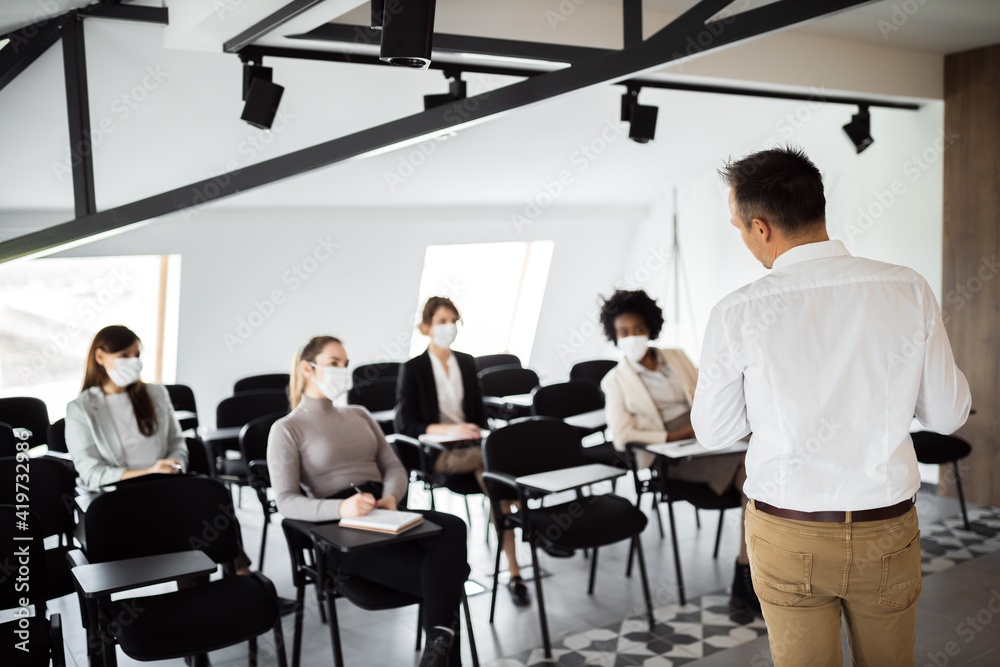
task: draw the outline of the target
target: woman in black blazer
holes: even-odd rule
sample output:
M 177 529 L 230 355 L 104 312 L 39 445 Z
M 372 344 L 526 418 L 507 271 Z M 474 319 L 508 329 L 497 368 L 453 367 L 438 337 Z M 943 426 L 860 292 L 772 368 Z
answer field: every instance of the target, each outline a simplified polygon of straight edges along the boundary
M 415 439 L 425 434 L 447 435 L 468 439 L 479 439 L 487 423 L 473 356 L 449 349 L 455 339 L 460 315 L 454 303 L 446 297 L 431 297 L 424 305 L 419 330 L 432 339 L 427 350 L 404 364 L 399 375 L 394 423 L 397 432 Z M 481 448 L 474 447 L 449 450 L 438 455 L 434 464 L 434 472 L 449 474 L 473 473 L 485 493 L 482 477 L 483 461 Z M 528 590 L 520 576 L 513 531 L 506 531 L 502 547 L 507 558 L 510 575 L 509 589 L 515 604 L 521 606 L 529 604 Z M 509 512 L 511 507 L 505 506 L 502 511 Z

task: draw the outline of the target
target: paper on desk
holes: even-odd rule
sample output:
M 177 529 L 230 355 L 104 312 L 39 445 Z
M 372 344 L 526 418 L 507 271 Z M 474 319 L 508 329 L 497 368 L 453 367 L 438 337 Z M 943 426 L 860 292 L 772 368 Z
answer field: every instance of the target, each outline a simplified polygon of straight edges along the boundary
M 745 452 L 749 444 L 745 441 L 741 440 L 726 448 L 711 450 L 706 448 L 694 438 L 665 443 L 648 445 L 644 448 L 653 453 L 671 458 L 684 458 L 694 456 L 701 456 Z

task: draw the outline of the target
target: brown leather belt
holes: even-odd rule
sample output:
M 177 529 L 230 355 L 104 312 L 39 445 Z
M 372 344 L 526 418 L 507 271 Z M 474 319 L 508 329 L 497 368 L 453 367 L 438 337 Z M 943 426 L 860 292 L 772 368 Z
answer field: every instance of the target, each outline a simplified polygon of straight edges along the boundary
M 847 512 L 843 511 L 828 511 L 806 512 L 780 508 L 755 500 L 753 501 L 755 509 L 771 515 L 792 520 L 826 522 L 846 522 L 848 513 L 852 522 L 876 521 L 898 517 L 906 513 L 915 504 L 912 498 L 890 506 L 872 509 Z

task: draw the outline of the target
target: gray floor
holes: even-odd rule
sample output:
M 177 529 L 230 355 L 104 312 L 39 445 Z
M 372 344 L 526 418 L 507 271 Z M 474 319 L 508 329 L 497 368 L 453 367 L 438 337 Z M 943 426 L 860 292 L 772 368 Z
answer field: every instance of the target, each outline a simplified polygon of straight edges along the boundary
M 994 615 L 988 605 L 995 594 L 994 608 L 1000 609 L 1000 554 L 993 553 L 925 579 L 917 631 L 917 665 L 1000 665 L 1000 624 L 990 623 Z M 557 560 L 542 554 L 546 603 L 552 639 L 614 622 L 643 610 L 639 577 L 624 578 L 626 546 L 622 544 L 601 549 L 595 596 L 586 595 L 588 561 L 579 556 Z M 367 613 L 341 600 L 338 606 L 345 663 L 352 666 L 391 667 L 414 665 L 420 655 L 414 651 L 416 608 Z M 719 559 L 711 559 L 718 513 L 702 512 L 702 528 L 696 528 L 694 509 L 681 503 L 676 510 L 685 584 L 689 598 L 720 591 L 730 585 L 739 537 L 739 512 L 727 511 Z M 515 608 L 504 590 L 498 598 L 495 624 L 488 624 L 490 596 L 488 591 L 469 597 L 480 660 L 485 664 L 541 645 L 536 607 Z M 661 540 L 652 517 L 643 538 L 655 608 L 678 602 L 670 539 Z M 473 580 L 489 585 L 493 563 L 493 547 L 485 543 L 485 512 L 477 497 L 471 497 L 470 559 Z M 332 665 L 329 631 L 320 622 L 313 595 L 307 597 L 302 665 Z M 293 597 L 288 556 L 278 518 L 271 519 L 264 572 L 274 581 L 280 596 Z M 50 610 L 63 614 L 68 665 L 87 665 L 77 600 L 71 596 L 52 602 Z M 692 663 L 700 665 L 771 665 L 764 638 Z M 260 542 L 261 519 L 257 500 L 247 492 L 239 514 L 248 553 L 256 560 Z M 958 515 L 958 502 L 922 492 L 918 496 L 918 516 L 929 521 Z M 211 654 L 213 665 L 246 665 L 244 644 Z M 438 509 L 466 516 L 461 500 L 445 491 L 437 492 Z M 428 507 L 428 496 L 414 485 L 410 504 L 414 507 Z M 262 664 L 277 664 L 267 637 L 261 637 L 261 647 L 268 657 Z M 979 630 L 961 625 L 967 617 L 980 615 Z M 119 665 L 138 664 L 119 653 Z M 522 544 L 521 563 L 530 562 L 527 549 Z M 291 641 L 291 618 L 285 620 L 286 637 Z M 632 485 L 623 480 L 619 490 L 623 492 Z M 463 664 L 471 665 L 467 645 Z M 184 665 L 176 659 L 162 664 Z

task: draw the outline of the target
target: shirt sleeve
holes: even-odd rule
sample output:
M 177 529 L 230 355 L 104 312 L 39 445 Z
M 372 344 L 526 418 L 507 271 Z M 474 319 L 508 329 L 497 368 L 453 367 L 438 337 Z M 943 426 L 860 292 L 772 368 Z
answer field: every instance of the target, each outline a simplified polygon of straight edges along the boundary
M 624 452 L 628 442 L 638 442 L 646 444 L 662 443 L 666 441 L 667 433 L 665 429 L 649 430 L 640 429 L 636 416 L 627 409 L 622 389 L 615 380 L 612 373 L 609 373 L 600 384 L 605 394 L 605 408 L 607 425 L 613 435 L 613 445 L 616 450 Z
M 271 429 L 268 440 L 267 459 L 269 472 L 278 510 L 286 518 L 309 521 L 327 521 L 339 519 L 340 499 L 320 499 L 307 497 L 300 486 L 301 474 L 301 459 L 297 443 L 285 425 L 277 423 Z
M 711 313 L 707 327 L 703 347 L 703 351 L 691 414 L 691 421 L 697 440 L 708 449 L 719 449 L 729 446 L 750 433 L 743 382 L 743 365 L 738 354 L 740 344 L 731 340 L 722 314 L 717 305 Z
M 966 422 L 971 408 L 971 392 L 966 378 L 955 362 L 952 350 L 937 301 L 926 282 L 922 282 L 921 291 L 925 306 L 926 339 L 925 343 L 922 374 L 915 409 L 915 416 L 926 429 L 944 434 L 951 434 Z
M 426 432 L 429 422 L 424 420 L 424 416 L 420 414 L 418 379 L 414 368 L 409 364 L 405 364 L 401 367 L 397 385 L 396 402 L 396 412 L 394 418 L 394 425 L 397 432 L 412 438 L 417 438 Z

